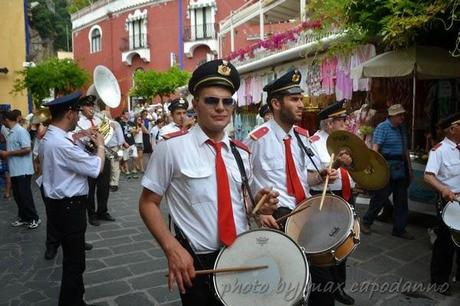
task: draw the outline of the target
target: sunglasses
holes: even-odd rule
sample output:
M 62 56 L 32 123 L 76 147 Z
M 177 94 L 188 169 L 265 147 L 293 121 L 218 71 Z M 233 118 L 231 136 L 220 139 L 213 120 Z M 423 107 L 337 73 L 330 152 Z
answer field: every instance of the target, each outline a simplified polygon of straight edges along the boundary
M 204 97 L 204 103 L 207 105 L 213 106 L 218 105 L 219 102 L 222 101 L 222 104 L 226 107 L 230 107 L 234 105 L 236 101 L 232 98 L 231 97 L 227 98 L 209 97 Z

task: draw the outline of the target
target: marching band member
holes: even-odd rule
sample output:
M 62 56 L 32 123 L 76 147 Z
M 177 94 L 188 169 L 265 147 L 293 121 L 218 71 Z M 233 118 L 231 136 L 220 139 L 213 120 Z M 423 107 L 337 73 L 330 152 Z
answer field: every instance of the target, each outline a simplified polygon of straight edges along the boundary
M 345 108 L 344 99 L 327 107 L 318 113 L 318 118 L 320 121 L 320 129 L 310 139 L 312 149 L 315 154 L 314 159 L 316 159 L 320 169 L 326 169 L 329 165 L 331 161 L 331 157 L 327 149 L 327 140 L 329 135 L 335 131 L 346 130 L 345 122 L 347 114 Z M 328 189 L 334 194 L 343 198 L 354 207 L 354 200 L 352 190 L 355 184 L 346 169 L 352 162 L 352 157 L 348 152 L 343 151 L 338 153 L 333 164 L 333 168 L 338 168 L 337 175 L 337 180 L 329 184 Z M 322 269 L 325 275 L 329 274 L 327 277 L 335 283 L 336 287 L 333 295 L 336 300 L 345 305 L 353 305 L 355 300 L 344 291 L 346 279 L 346 259 L 336 266 Z M 321 194 L 325 185 L 321 181 L 311 185 L 311 195 Z M 316 170 L 311 164 L 308 170 L 312 172 Z
M 184 128 L 187 120 L 187 110 L 189 105 L 187 101 L 182 98 L 179 98 L 172 100 L 168 108 L 170 112 L 172 118 L 172 122 L 171 122 L 160 129 L 160 138 L 163 140 L 165 135 L 178 131 Z
M 197 125 L 189 130 L 181 130 L 168 135 L 166 140 L 159 143 L 149 162 L 147 169 L 142 181 L 143 189 L 139 202 L 140 213 L 146 226 L 161 246 L 167 258 L 169 267 L 168 284 L 170 289 L 175 281 L 180 289 L 183 305 L 222 305 L 216 299 L 211 279 L 207 276 L 195 276 L 195 269 L 205 269 L 212 268 L 221 247 L 231 245 L 237 235 L 248 230 L 247 209 L 243 199 L 243 176 L 239 169 L 237 158 L 240 157 L 240 165 L 250 177 L 248 160 L 249 156 L 248 148 L 241 142 L 230 140 L 224 129 L 229 122 L 235 103 L 231 95 L 238 89 L 240 82 L 239 75 L 235 67 L 226 61 L 214 60 L 201 65 L 194 71 L 189 83 L 189 90 L 194 97 L 192 102 L 197 114 Z M 269 194 L 260 212 L 271 214 L 277 202 L 277 193 L 265 188 L 256 193 L 256 202 L 265 194 Z M 171 233 L 164 221 L 159 206 L 163 202 L 167 205 L 176 233 L 176 239 Z
M 445 133 L 445 137 L 441 142 L 434 146 L 429 155 L 424 177 L 425 182 L 439 192 L 440 200 L 437 209 L 437 214 L 439 221 L 439 226 L 436 233 L 437 237 L 433 246 L 431 264 L 431 282 L 437 285 L 440 293 L 447 295 L 451 295 L 449 278 L 451 273 L 454 251 L 457 250 L 457 269 L 456 278 L 460 278 L 460 269 L 458 266 L 459 261 L 460 249 L 456 248 L 451 238 L 451 234 L 450 230 L 442 220 L 441 214 L 443 209 L 447 202 L 457 200 L 457 202 L 460 195 L 460 113 L 457 113 L 441 120 L 439 126 Z M 447 287 L 443 286 L 447 283 Z
M 87 177 L 95 178 L 102 173 L 105 157 L 104 140 L 100 134 L 96 132 L 90 136 L 97 149 L 97 155 L 90 155 L 79 146 L 74 144 L 73 139 L 66 134 L 75 129 L 79 118 L 79 105 L 80 91 L 73 94 L 56 99 L 47 104 L 52 116 L 52 120 L 45 135 L 40 143 L 39 154 L 42 170 L 42 187 L 49 226 L 53 227 L 53 233 L 63 249 L 63 269 L 59 299 L 59 306 L 87 305 L 83 299 L 84 292 L 83 275 L 85 268 L 85 242 L 87 197 L 89 189 Z
M 88 209 L 88 222 L 95 227 L 101 225 L 99 220 L 114 221 L 116 220 L 108 212 L 109 187 L 111 171 L 111 164 L 110 159 L 105 159 L 104 171 L 96 178 L 89 177 Z M 80 117 L 77 126 L 80 129 L 95 132 L 102 122 L 102 119 L 95 115 L 94 104 L 96 99 L 94 96 L 88 96 L 82 101 Z M 96 196 L 97 198 L 97 210 L 96 207 Z
M 303 91 L 299 85 L 302 76 L 298 70 L 291 70 L 279 78 L 274 80 L 265 86 L 263 90 L 267 92 L 267 104 L 273 112 L 273 119 L 269 120 L 249 134 L 247 143 L 251 151 L 251 164 L 253 165 L 254 185 L 257 189 L 263 186 L 271 186 L 280 194 L 278 209 L 271 215 L 263 215 L 259 217 L 262 225 L 279 229 L 276 219 L 288 214 L 299 204 L 310 196 L 309 185 L 323 181 L 318 173 L 308 173 L 309 158 L 299 142 L 308 143 L 308 131 L 293 124 L 301 120 L 303 108 Z M 325 306 L 334 304 L 332 293 L 314 291 L 310 293 L 309 305 Z M 328 279 L 321 274 L 322 269 L 311 266 L 310 270 L 313 282 L 324 284 Z M 337 170 L 325 170 L 320 174 L 324 177 L 329 173 L 333 182 L 337 176 Z

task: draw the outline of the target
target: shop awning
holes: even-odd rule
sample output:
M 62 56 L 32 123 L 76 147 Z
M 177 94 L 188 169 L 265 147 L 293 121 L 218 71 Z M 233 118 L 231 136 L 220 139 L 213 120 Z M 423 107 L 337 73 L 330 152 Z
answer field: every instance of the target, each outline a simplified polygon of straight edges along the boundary
M 454 57 L 446 50 L 437 47 L 419 46 L 406 49 L 401 49 L 387 52 L 376 56 L 357 67 L 352 70 L 351 74 L 354 79 L 373 77 L 399 77 L 412 76 L 416 68 L 416 77 L 420 79 L 441 79 L 460 78 L 460 58 Z

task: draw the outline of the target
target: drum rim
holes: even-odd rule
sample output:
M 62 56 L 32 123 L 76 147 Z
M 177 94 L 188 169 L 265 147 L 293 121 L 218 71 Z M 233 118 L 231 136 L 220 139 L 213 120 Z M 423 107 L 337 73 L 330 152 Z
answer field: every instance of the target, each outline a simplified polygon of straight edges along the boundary
M 355 212 L 353 208 L 346 200 L 341 197 L 334 194 L 326 194 L 325 197 L 333 197 L 343 201 L 349 209 L 351 213 L 351 220 L 349 225 L 348 223 L 348 230 L 341 238 L 341 239 L 329 248 L 314 252 L 308 252 L 303 245 L 305 253 L 311 256 L 320 255 L 330 253 L 330 251 L 335 249 L 346 241 L 352 232 L 355 218 Z M 294 209 L 298 209 L 309 201 L 317 198 L 322 196 L 319 194 L 309 198 L 305 200 L 299 205 Z M 285 231 L 287 231 L 289 224 L 290 219 L 291 220 L 292 216 L 287 218 L 285 226 Z M 299 242 L 296 242 L 299 246 Z M 287 233 L 285 234 L 290 236 Z
M 257 229 L 252 229 L 241 233 L 235 238 L 248 234 L 252 232 L 261 231 L 267 231 L 276 233 L 286 237 L 294 243 L 294 244 L 299 250 L 305 264 L 305 271 L 306 271 L 304 279 L 303 295 L 298 299 L 291 304 L 294 305 L 301 299 L 305 297 L 305 291 L 308 286 L 308 284 L 312 282 L 309 265 L 306 255 L 302 247 L 293 239 L 285 233 L 279 230 L 268 228 L 259 228 Z M 232 305 L 228 305 L 222 298 L 220 294 L 217 289 L 216 280 L 216 274 L 214 274 L 212 278 L 213 280 L 213 284 L 215 293 L 219 300 L 226 306 L 234 306 Z M 217 269 L 217 265 L 223 253 L 228 247 L 224 246 L 219 252 L 218 256 L 216 258 L 213 269 Z
M 444 217 L 449 206 L 455 205 L 459 205 L 453 202 L 455 201 L 449 201 L 444 207 L 441 214 L 443 223 L 451 230 L 455 231 L 460 232 L 460 229 L 457 229 L 453 227 L 449 224 L 447 224 L 445 219 Z

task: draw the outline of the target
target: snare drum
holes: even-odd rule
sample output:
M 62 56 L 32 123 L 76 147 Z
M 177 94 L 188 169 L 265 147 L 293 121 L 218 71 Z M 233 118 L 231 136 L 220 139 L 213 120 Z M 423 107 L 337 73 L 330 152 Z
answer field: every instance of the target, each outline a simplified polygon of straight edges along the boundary
M 320 195 L 309 198 L 295 208 L 301 211 L 289 217 L 286 222 L 285 231 L 287 235 L 294 239 L 298 244 L 304 248 L 310 263 L 316 266 L 331 266 L 339 263 L 352 253 L 359 244 L 359 223 L 355 220 L 354 211 L 350 205 L 342 198 L 334 195 L 326 195 L 321 212 L 319 209 L 321 199 Z
M 225 305 L 231 306 L 240 305 L 262 306 L 299 305 L 307 300 L 311 285 L 311 281 L 307 262 L 304 252 L 292 239 L 281 232 L 269 229 L 257 229 L 240 234 L 230 247 L 223 248 L 216 259 L 215 269 L 234 267 L 257 266 L 265 266 L 269 268 L 244 272 L 216 273 L 213 278 L 215 290 L 220 301 Z
M 442 218 L 447 227 L 449 228 L 451 233 L 451 237 L 453 241 L 456 246 L 460 247 L 460 205 L 457 201 L 452 201 L 447 203 L 443 209 L 442 214 Z

